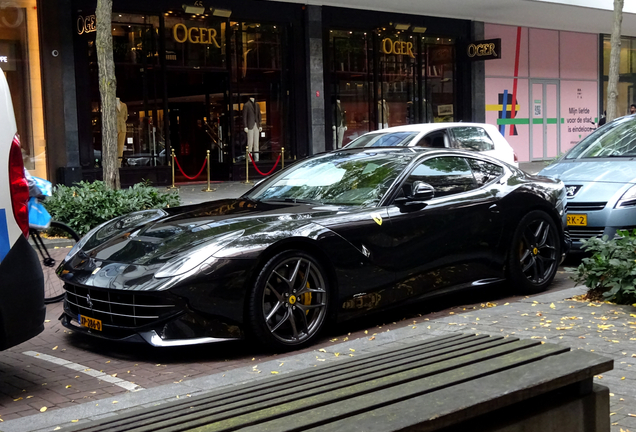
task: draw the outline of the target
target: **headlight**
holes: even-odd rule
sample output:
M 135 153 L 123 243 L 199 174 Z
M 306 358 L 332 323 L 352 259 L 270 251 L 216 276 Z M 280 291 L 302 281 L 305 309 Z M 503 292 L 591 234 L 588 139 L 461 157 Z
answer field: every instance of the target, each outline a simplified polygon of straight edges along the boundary
M 64 259 L 64 263 L 68 261 L 77 254 L 77 252 L 83 248 L 93 235 L 103 227 L 111 221 L 107 221 L 90 230 L 87 234 L 82 237 L 78 243 L 76 243 Z
M 186 254 L 173 259 L 168 262 L 155 274 L 155 278 L 166 278 L 181 275 L 194 270 L 209 259 L 215 260 L 212 256 L 217 252 L 242 235 L 245 230 L 240 230 L 222 236 L 216 237 L 209 242 L 201 246 L 194 249 Z
M 634 185 L 628 189 L 622 196 L 617 203 L 615 207 L 617 208 L 624 207 L 632 206 L 636 205 L 636 185 Z

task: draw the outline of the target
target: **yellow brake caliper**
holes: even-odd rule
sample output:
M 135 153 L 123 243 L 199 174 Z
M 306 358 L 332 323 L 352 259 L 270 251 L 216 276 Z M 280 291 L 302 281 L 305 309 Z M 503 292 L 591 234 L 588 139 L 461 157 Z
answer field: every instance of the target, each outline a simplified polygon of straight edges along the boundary
M 309 306 L 311 303 L 312 298 L 312 294 L 311 292 L 307 292 L 302 295 L 301 303 L 306 306 Z M 310 289 L 310 285 L 308 281 L 307 280 L 306 287 L 308 289 Z M 307 310 L 306 313 L 307 315 L 309 312 L 309 310 Z

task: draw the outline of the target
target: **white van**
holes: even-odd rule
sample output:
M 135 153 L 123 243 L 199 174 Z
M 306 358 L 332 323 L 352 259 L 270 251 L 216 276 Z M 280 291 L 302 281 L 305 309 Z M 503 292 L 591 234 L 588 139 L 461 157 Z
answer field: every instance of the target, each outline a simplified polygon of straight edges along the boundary
M 28 212 L 29 191 L 25 176 L 21 149 L 19 141 L 10 92 L 4 73 L 0 69 L 0 350 L 4 350 L 27 340 L 43 331 L 45 314 L 42 270 L 35 251 L 28 242 L 29 229 Z

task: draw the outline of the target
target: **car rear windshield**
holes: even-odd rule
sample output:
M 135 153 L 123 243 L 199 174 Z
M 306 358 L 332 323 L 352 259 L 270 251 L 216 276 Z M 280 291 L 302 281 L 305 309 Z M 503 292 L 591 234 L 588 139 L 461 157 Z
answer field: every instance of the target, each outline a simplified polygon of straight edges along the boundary
M 632 157 L 636 156 L 636 118 L 630 116 L 621 118 L 598 129 L 584 139 L 567 154 L 565 159 L 602 158 L 607 157 Z
M 377 147 L 385 147 L 406 146 L 420 133 L 415 131 L 403 131 L 399 132 L 374 133 L 363 135 L 349 143 L 346 148 Z
M 246 197 L 258 201 L 276 201 L 303 202 L 370 207 L 378 204 L 393 182 L 411 160 L 412 156 L 381 153 L 367 153 L 337 152 L 299 162 L 288 169 L 259 185 L 254 192 L 247 194 Z

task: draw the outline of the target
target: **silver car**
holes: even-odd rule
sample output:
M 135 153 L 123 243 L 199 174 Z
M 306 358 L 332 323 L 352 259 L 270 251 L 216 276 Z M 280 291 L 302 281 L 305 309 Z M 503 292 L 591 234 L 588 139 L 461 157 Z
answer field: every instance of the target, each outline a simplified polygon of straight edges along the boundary
M 568 198 L 567 207 L 567 221 L 574 251 L 581 248 L 581 240 L 606 235 L 612 238 L 619 229 L 636 229 L 636 116 L 626 116 L 609 123 L 598 129 L 584 139 L 555 163 L 544 168 L 539 174 L 560 179 L 565 183 Z

